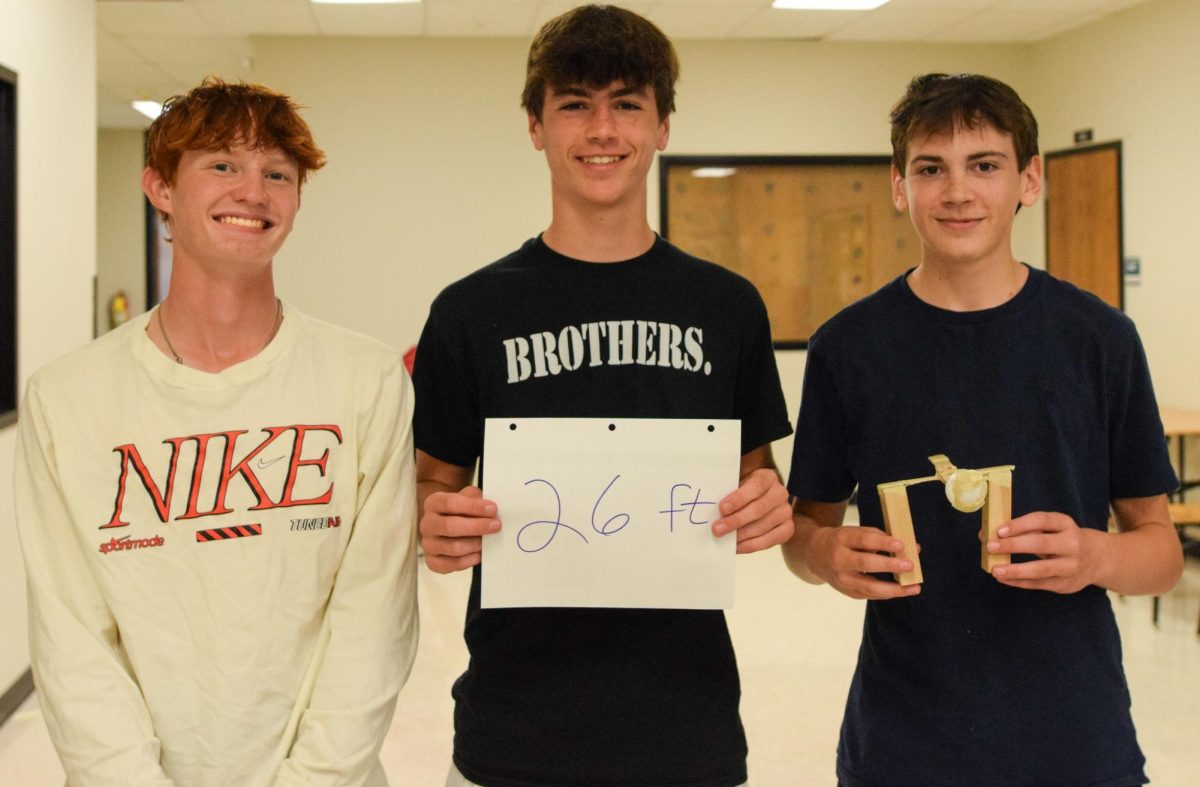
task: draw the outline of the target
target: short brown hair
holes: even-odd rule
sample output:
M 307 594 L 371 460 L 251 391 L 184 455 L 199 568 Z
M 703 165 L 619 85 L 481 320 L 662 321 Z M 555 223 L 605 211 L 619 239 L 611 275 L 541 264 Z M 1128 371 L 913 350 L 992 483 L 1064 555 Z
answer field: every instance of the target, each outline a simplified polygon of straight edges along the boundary
M 974 129 L 985 123 L 1012 136 L 1019 170 L 1024 170 L 1032 158 L 1038 154 L 1038 123 L 1030 109 L 1010 86 L 990 77 L 974 74 L 952 74 L 932 73 L 916 77 L 909 83 L 905 94 L 891 111 L 892 161 L 900 175 L 904 177 L 908 146 L 915 137 L 948 133 L 960 128 Z
M 308 172 L 321 168 L 325 163 L 325 154 L 315 143 L 308 126 L 298 113 L 299 106 L 288 97 L 264 86 L 242 82 L 232 84 L 211 76 L 186 94 L 173 96 L 166 101 L 162 112 L 149 128 L 146 140 L 146 164 L 170 184 L 174 183 L 182 153 L 195 150 L 216 151 L 239 145 L 259 150 L 277 147 L 294 160 L 299 168 L 299 185 L 303 184 Z
M 547 87 L 558 89 L 576 85 L 599 89 L 619 80 L 634 90 L 653 87 L 659 119 L 664 119 L 675 110 L 675 84 L 679 76 L 679 62 L 671 41 L 653 23 L 628 10 L 609 5 L 591 4 L 575 8 L 547 22 L 538 33 L 530 47 L 527 64 L 527 75 L 520 105 L 540 120 Z

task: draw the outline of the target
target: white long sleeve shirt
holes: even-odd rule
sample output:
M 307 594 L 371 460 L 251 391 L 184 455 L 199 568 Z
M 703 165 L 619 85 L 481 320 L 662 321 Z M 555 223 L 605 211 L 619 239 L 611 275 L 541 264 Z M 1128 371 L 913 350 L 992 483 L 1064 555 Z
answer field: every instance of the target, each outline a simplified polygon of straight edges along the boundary
M 31 378 L 20 414 L 16 480 L 17 522 L 28 573 L 32 668 L 49 729 L 72 787 L 243 787 L 299 785 L 387 785 L 377 754 L 416 651 L 415 485 L 411 433 L 412 389 L 398 353 L 372 340 L 286 309 L 278 335 L 258 356 L 213 375 L 188 368 L 165 357 L 146 336 L 147 314 L 42 369 Z

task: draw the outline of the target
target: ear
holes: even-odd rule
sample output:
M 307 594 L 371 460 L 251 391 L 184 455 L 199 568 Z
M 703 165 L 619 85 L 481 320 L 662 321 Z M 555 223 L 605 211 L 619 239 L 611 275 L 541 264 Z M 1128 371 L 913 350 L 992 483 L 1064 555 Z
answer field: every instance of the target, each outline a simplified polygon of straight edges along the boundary
M 1020 201 L 1020 205 L 1028 207 L 1036 203 L 1041 193 L 1043 180 L 1043 168 L 1042 161 L 1039 155 L 1035 155 L 1030 160 L 1021 174 L 1022 187 Z
M 167 214 L 172 214 L 171 201 L 171 189 L 159 172 L 147 166 L 143 171 L 141 179 L 141 187 L 147 198 L 156 209 Z
M 891 174 L 892 197 L 895 208 L 901 212 L 907 212 L 908 208 L 908 202 L 905 190 L 905 179 L 893 163 L 890 170 Z
M 543 128 L 541 122 L 536 115 L 531 112 L 527 112 L 528 129 L 534 148 L 539 151 L 545 150 L 545 143 L 543 137 Z
M 670 117 L 669 115 L 659 123 L 658 131 L 657 150 L 661 152 L 666 149 L 668 143 L 670 132 Z

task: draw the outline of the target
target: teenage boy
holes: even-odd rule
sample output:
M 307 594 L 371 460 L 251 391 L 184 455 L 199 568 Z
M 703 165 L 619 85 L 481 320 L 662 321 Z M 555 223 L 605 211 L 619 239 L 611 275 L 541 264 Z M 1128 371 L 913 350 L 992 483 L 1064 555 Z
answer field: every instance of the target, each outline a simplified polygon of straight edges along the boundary
M 739 686 L 735 660 L 723 613 L 716 611 L 536 608 L 480 610 L 481 536 L 498 531 L 504 514 L 471 483 L 486 417 L 568 417 L 741 418 L 741 486 L 722 501 L 713 533 L 736 538 L 739 553 L 778 545 L 791 534 L 790 509 L 771 457 L 770 441 L 790 434 L 763 304 L 752 284 L 718 266 L 690 257 L 656 236 L 647 223 L 646 178 L 653 156 L 666 147 L 678 68 L 672 44 L 652 23 L 622 8 L 590 5 L 575 9 L 545 24 L 531 46 L 523 102 L 534 147 L 545 153 L 551 176 L 552 218 L 548 229 L 516 251 L 447 288 L 435 301 L 418 346 L 415 373 L 418 401 L 415 421 L 422 541 L 428 566 L 439 573 L 474 567 L 465 630 L 471 661 L 456 685 L 454 765 L 447 784 L 512 785 L 737 785 L 746 781 L 746 744 L 738 712 Z M 578 365 L 534 357 L 528 375 L 505 351 L 518 338 L 535 349 L 570 330 L 587 332 Z M 648 326 L 689 339 L 691 351 L 667 363 L 635 348 L 661 346 L 638 332 Z
M 305 176 L 325 159 L 290 99 L 261 86 L 210 81 L 169 101 L 149 130 L 143 190 L 169 226 L 174 253 L 169 292 L 158 308 L 39 371 L 30 381 L 20 418 L 17 475 L 18 524 L 28 572 L 32 666 L 47 724 L 71 785 L 227 787 L 233 785 L 388 784 L 377 755 L 416 649 L 415 484 L 410 425 L 412 394 L 399 354 L 363 336 L 314 320 L 277 300 L 271 261 L 292 229 Z
M 921 265 L 828 321 L 810 341 L 789 489 L 795 497 L 796 534 L 783 550 L 791 570 L 810 582 L 826 582 L 850 597 L 868 599 L 863 640 L 842 726 L 836 774 L 845 787 L 924 785 L 1132 785 L 1146 782 L 1121 664 L 1121 645 L 1105 589 L 1125 594 L 1164 593 L 1181 576 L 1181 549 L 1167 514 L 1166 493 L 1176 487 L 1144 355 L 1132 321 L 1091 295 L 1015 260 L 1010 248 L 1016 210 L 1034 204 L 1043 185 L 1035 117 L 1010 87 L 985 76 L 932 74 L 914 79 L 892 112 L 893 200 L 898 210 L 907 210 L 922 242 Z M 931 474 L 928 456 L 944 453 L 964 469 L 1013 464 L 1012 518 L 986 550 L 1020 558 L 988 574 L 980 569 L 980 515 L 954 512 L 938 484 L 909 489 L 925 584 L 904 587 L 878 576 L 911 570 L 913 557 L 884 532 L 876 484 Z M 842 526 L 847 500 L 857 487 L 861 527 Z M 1106 531 L 1111 506 L 1119 532 Z

